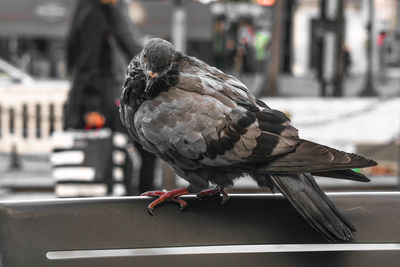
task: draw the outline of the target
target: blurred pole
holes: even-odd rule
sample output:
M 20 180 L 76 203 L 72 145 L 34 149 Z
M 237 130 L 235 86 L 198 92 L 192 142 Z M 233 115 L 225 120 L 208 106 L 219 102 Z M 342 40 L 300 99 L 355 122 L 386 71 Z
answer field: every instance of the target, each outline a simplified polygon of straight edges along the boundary
M 367 48 L 367 70 L 365 75 L 364 86 L 364 87 L 360 95 L 361 96 L 365 97 L 376 96 L 378 95 L 374 88 L 373 71 L 373 47 L 374 43 L 373 32 L 373 25 L 375 13 L 374 6 L 374 0 L 369 0 L 369 20 L 367 26 L 368 35 Z
M 328 94 L 326 92 L 327 82 L 325 78 L 324 72 L 325 72 L 324 62 L 325 48 L 325 36 L 324 32 L 320 29 L 318 32 L 317 42 L 319 58 L 317 69 L 318 73 L 318 78 L 320 82 L 320 96 L 324 97 Z M 327 22 L 326 2 L 325 0 L 320 0 L 320 20 L 324 22 Z
M 339 97 L 343 96 L 343 82 L 344 60 L 343 45 L 344 39 L 344 0 L 337 0 L 338 2 L 336 16 L 337 29 L 336 36 L 336 68 L 334 82 L 334 86 L 333 97 Z
M 13 144 L 11 148 L 10 159 L 9 170 L 20 170 L 21 168 L 21 162 L 17 151 L 17 147 L 16 144 Z
M 397 148 L 397 170 L 398 178 L 397 189 L 400 190 L 400 133 L 399 135 L 396 142 Z
M 283 38 L 283 45 L 282 45 L 284 49 L 283 53 L 282 72 L 286 74 L 292 74 L 292 66 L 293 44 L 292 46 L 293 38 L 293 30 L 294 12 L 297 1 L 287 1 L 285 10 L 286 8 L 285 16 L 283 24 L 285 34 Z
M 186 18 L 187 16 L 181 0 L 174 0 L 174 7 L 172 17 L 171 34 L 172 42 L 174 45 L 176 50 L 181 52 L 186 53 L 186 27 L 187 23 Z
M 286 0 L 280 0 L 275 2 L 274 6 L 273 23 L 272 36 L 270 56 L 269 60 L 267 61 L 266 72 L 266 79 L 263 86 L 262 92 L 262 96 L 278 96 L 278 76 L 281 69 L 281 61 L 282 57 L 281 55 L 282 41 L 284 34 L 283 20 L 285 14 Z
M 0 57 L 6 60 L 10 60 L 8 58 L 9 55 L 9 52 L 8 39 L 6 38 L 0 38 Z

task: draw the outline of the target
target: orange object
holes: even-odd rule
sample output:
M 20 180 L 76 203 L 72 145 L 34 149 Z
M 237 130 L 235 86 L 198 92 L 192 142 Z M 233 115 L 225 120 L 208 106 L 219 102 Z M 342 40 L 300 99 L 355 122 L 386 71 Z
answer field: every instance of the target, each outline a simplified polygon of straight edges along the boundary
M 274 5 L 275 1 L 276 0 L 257 0 L 257 4 L 258 4 L 262 6 L 270 6 Z
M 87 113 L 84 118 L 86 124 L 86 128 L 89 129 L 95 128 L 98 129 L 103 127 L 105 123 L 105 117 L 99 113 L 97 112 L 89 112 L 91 113 Z
M 101 0 L 103 4 L 114 4 L 119 1 L 117 0 Z

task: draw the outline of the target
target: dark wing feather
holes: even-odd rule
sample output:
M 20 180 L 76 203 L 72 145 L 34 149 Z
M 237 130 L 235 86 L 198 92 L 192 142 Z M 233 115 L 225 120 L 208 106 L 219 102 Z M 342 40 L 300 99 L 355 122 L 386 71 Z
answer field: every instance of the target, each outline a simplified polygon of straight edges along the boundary
M 370 179 L 364 175 L 360 173 L 358 173 L 349 169 L 345 170 L 339 170 L 320 172 L 315 172 L 311 173 L 312 175 L 326 177 L 343 179 L 356 181 L 363 182 L 370 182 Z
M 311 173 L 320 172 L 328 172 L 338 170 L 344 170 L 354 168 L 360 168 L 373 166 L 377 164 L 375 161 L 356 154 L 343 152 L 329 147 L 301 139 L 299 144 L 294 151 L 279 158 L 262 167 L 261 170 L 270 173 L 290 173 L 313 172 Z
M 146 79 L 140 64 L 138 56 L 137 56 L 132 59 L 129 65 L 126 74 L 126 79 L 124 84 L 121 90 L 121 96 L 119 109 L 120 117 L 122 123 L 126 127 L 133 138 L 138 142 L 138 137 L 134 125 L 134 119 L 136 111 L 140 105 L 142 100 L 141 97 L 141 93 L 145 89 L 145 85 Z

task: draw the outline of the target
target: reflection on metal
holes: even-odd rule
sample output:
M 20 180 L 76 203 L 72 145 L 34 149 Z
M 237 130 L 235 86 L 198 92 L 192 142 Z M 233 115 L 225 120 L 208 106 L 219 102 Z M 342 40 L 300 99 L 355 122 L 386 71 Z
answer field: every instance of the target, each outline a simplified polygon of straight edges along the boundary
M 340 197 L 347 198 L 352 197 L 357 198 L 361 197 L 370 198 L 379 197 L 377 198 L 388 197 L 400 197 L 400 191 L 385 191 L 381 192 L 379 191 L 365 192 L 359 191 L 361 192 L 325 192 L 329 197 L 342 198 Z M 70 198 L 66 199 L 46 199 L 24 200 L 6 200 L 0 201 L 0 204 L 33 203 L 37 204 L 62 203 L 71 203 L 75 202 L 78 203 L 82 201 L 82 198 Z M 85 198 L 85 201 L 105 201 L 122 200 L 120 199 L 129 200 L 148 199 L 152 199 L 152 197 L 142 196 L 130 196 L 126 197 L 91 197 Z M 271 193 L 256 193 L 252 194 L 229 194 L 230 198 L 242 197 L 251 198 L 255 197 L 276 198 L 283 198 L 282 194 L 278 193 L 273 194 Z M 180 198 L 193 198 L 194 195 L 185 195 Z
M 278 253 L 301 252 L 305 252 L 360 251 L 379 251 L 400 250 L 400 243 L 364 243 L 360 244 L 279 244 L 257 245 L 237 245 L 213 246 L 172 247 L 150 248 L 126 249 L 112 249 L 90 250 L 55 251 L 46 252 L 46 257 L 51 260 L 81 259 L 86 258 L 116 257 L 137 256 L 155 256 L 178 255 L 220 254 L 243 253 Z

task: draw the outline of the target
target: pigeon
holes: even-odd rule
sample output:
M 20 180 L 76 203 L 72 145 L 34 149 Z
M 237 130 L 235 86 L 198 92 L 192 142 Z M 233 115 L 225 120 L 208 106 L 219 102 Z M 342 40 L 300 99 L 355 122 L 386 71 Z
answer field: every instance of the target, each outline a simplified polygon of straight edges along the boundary
M 300 138 L 297 130 L 285 114 L 272 108 L 254 96 L 252 92 L 239 80 L 200 60 L 175 50 L 171 42 L 158 38 L 153 38 L 146 43 L 142 51 L 133 58 L 127 69 L 125 82 L 121 90 L 120 117 L 131 136 L 147 150 L 169 163 L 177 174 L 189 182 L 189 186 L 171 191 L 150 191 L 141 195 L 157 197 L 148 207 L 149 214 L 153 214 L 155 207 L 164 202 L 177 202 L 183 210 L 188 202 L 178 197 L 190 193 L 197 193 L 199 197 L 221 195 L 223 204 L 229 197 L 224 190 L 232 186 L 235 180 L 246 175 L 252 177 L 260 187 L 280 191 L 311 226 L 330 241 L 335 242 L 352 239 L 355 228 L 340 212 L 315 182 L 313 175 L 353 180 L 363 182 L 371 181 L 365 176 L 350 169 L 377 165 L 375 161 L 353 153 L 348 153 Z

